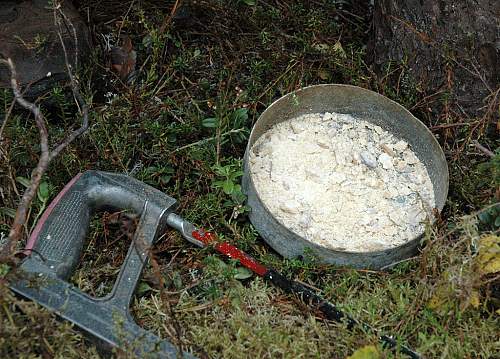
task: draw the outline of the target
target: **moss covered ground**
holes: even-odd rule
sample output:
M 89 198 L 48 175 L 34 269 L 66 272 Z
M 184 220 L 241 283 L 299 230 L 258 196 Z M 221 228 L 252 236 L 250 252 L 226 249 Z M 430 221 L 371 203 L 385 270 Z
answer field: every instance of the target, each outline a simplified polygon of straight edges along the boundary
M 375 74 L 369 64 L 370 2 L 318 1 L 292 1 L 201 0 L 186 2 L 171 22 L 166 22 L 174 1 L 107 1 L 81 0 L 78 7 L 90 22 L 94 40 L 93 55 L 79 73 L 82 90 L 92 109 L 90 129 L 51 164 L 44 178 L 50 201 L 77 172 L 93 169 L 127 173 L 180 200 L 179 213 L 197 225 L 212 230 L 266 264 L 318 290 L 323 296 L 364 322 L 396 336 L 427 358 L 492 358 L 500 356 L 499 239 L 500 151 L 492 159 L 471 145 L 474 140 L 495 151 L 498 145 L 498 107 L 492 117 L 466 118 L 427 111 L 426 95 L 409 75 L 404 63 L 391 64 L 383 74 Z M 253 123 L 272 101 L 300 87 L 321 83 L 345 83 L 371 89 L 399 102 L 430 127 L 446 154 L 450 172 L 450 190 L 447 204 L 437 223 L 427 229 L 420 254 L 385 271 L 356 270 L 330 265 L 319 265 L 311 255 L 301 259 L 283 259 L 261 240 L 249 222 L 239 185 L 245 143 Z M 132 307 L 137 323 L 202 358 L 344 358 L 356 352 L 356 358 L 390 358 L 403 356 L 382 349 L 374 335 L 323 320 L 300 301 L 241 271 L 237 263 L 225 261 L 211 250 L 194 247 L 172 231 L 167 231 L 156 244 L 153 257 L 159 271 L 150 266 L 145 272 Z M 14 296 L 7 288 L 6 274 L 15 269 L 3 264 L 0 269 L 0 358 L 96 358 L 100 355 L 95 346 L 71 325 L 33 303 Z M 101 213 L 94 217 L 82 261 L 71 281 L 92 296 L 104 296 L 110 289 L 127 250 L 135 223 L 124 213 Z M 17 109 L 5 125 L 0 151 L 0 231 L 5 237 L 24 182 L 37 160 L 39 151 L 37 130 L 30 115 Z M 115 41 L 121 33 L 129 36 L 137 55 L 137 72 L 134 81 L 126 83 L 109 70 L 106 42 Z M 59 88 L 49 95 L 52 105 L 47 111 L 50 135 L 56 139 L 77 122 L 75 108 Z M 27 232 L 31 229 L 47 202 L 42 195 L 33 202 Z M 0 111 L 6 111 L 13 98 L 9 90 L 2 91 L 0 101 Z M 130 357 L 131 353 L 113 353 L 118 357 Z M 439 100 L 445 103 L 452 97 L 451 93 Z

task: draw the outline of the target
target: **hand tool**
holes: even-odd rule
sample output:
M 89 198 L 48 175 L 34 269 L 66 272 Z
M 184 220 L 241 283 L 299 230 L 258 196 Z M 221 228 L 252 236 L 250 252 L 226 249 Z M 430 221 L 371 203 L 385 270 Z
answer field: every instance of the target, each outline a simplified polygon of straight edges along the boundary
M 144 267 L 148 260 L 148 253 L 156 238 L 165 230 L 167 216 L 175 210 L 176 201 L 163 193 L 139 181 L 125 175 L 94 171 L 89 171 L 78 175 L 70 181 L 51 203 L 38 222 L 29 239 L 25 251 L 26 257 L 16 272 L 9 286 L 16 292 L 57 313 L 100 341 L 106 348 L 119 347 L 140 357 L 157 358 L 177 358 L 180 352 L 178 348 L 168 341 L 161 339 L 137 325 L 129 312 L 130 303 Z M 94 298 L 84 293 L 68 282 L 79 261 L 93 212 L 110 208 L 130 210 L 141 217 L 132 242 L 112 290 L 106 297 Z M 185 358 L 193 358 L 189 353 L 183 353 Z
M 117 347 L 133 352 L 140 357 L 157 358 L 173 358 L 182 353 L 185 358 L 195 358 L 188 353 L 181 352 L 177 347 L 138 326 L 134 321 L 129 311 L 130 304 L 153 243 L 168 226 L 178 230 L 185 239 L 201 248 L 208 245 L 231 259 L 237 260 L 244 266 L 286 292 L 294 294 L 323 314 L 325 319 L 346 323 L 349 329 L 358 324 L 368 331 L 374 332 L 385 346 L 397 349 L 413 358 L 421 358 L 418 354 L 389 336 L 379 335 L 376 330 L 355 320 L 303 285 L 288 279 L 275 270 L 263 265 L 250 256 L 229 243 L 219 241 L 214 234 L 201 230 L 174 213 L 176 201 L 158 190 L 128 176 L 98 171 L 87 171 L 72 179 L 56 197 L 43 214 L 32 233 L 25 249 L 26 256 L 9 285 L 13 290 L 55 312 L 96 338 L 108 348 Z M 82 292 L 68 282 L 78 263 L 88 230 L 90 219 L 97 210 L 118 209 L 130 210 L 139 215 L 140 219 L 132 242 L 112 290 L 106 297 L 94 298 Z
M 240 264 L 247 268 L 270 283 L 282 289 L 284 292 L 296 295 L 313 309 L 319 311 L 325 319 L 339 322 L 343 322 L 347 324 L 347 328 L 351 329 L 355 326 L 361 326 L 365 331 L 376 334 L 385 348 L 394 349 L 414 359 L 422 358 L 419 354 L 406 346 L 398 343 L 393 337 L 385 335 L 380 335 L 377 330 L 365 323 L 359 322 L 337 308 L 336 306 L 322 298 L 310 289 L 303 285 L 287 278 L 274 269 L 265 266 L 241 250 L 227 242 L 219 241 L 213 233 L 198 229 L 190 223 L 174 213 L 170 213 L 166 220 L 169 226 L 178 230 L 186 240 L 200 247 L 209 246 L 213 246 L 215 250 L 228 257 L 234 260 L 238 260 Z

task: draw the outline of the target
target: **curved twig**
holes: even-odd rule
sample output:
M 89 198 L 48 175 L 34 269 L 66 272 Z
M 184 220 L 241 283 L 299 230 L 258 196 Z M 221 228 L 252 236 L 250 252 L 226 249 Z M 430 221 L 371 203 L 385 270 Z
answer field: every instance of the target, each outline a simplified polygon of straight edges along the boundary
M 55 21 L 58 26 L 58 36 L 64 53 L 66 66 L 74 99 L 78 106 L 82 117 L 82 122 L 79 128 L 71 132 L 51 150 L 49 146 L 49 138 L 47 129 L 46 120 L 39 106 L 25 99 L 21 92 L 20 86 L 17 80 L 17 73 L 15 65 L 11 59 L 0 59 L 0 63 L 4 64 L 9 68 L 11 75 L 11 86 L 15 100 L 19 105 L 33 114 L 39 132 L 41 153 L 37 165 L 32 172 L 30 184 L 26 189 L 17 208 L 15 217 L 9 233 L 7 244 L 0 251 L 0 261 L 11 261 L 18 242 L 23 238 L 23 227 L 28 219 L 30 206 L 32 201 L 36 194 L 42 178 L 47 169 L 50 162 L 59 155 L 62 150 L 69 145 L 72 141 L 85 132 L 88 128 L 89 123 L 88 118 L 89 113 L 88 106 L 81 95 L 77 81 L 70 65 L 66 47 L 63 40 L 61 19 L 64 20 L 67 30 L 73 34 L 75 45 L 75 59 L 78 54 L 78 46 L 76 40 L 76 31 L 73 25 L 69 19 L 62 11 L 59 5 L 55 3 L 54 10 Z

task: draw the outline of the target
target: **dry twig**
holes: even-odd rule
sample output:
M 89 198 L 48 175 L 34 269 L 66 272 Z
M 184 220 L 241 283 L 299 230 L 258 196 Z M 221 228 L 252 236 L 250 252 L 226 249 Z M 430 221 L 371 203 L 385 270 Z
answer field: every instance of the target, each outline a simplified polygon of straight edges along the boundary
M 177 11 L 182 4 L 182 1 L 180 0 L 176 0 L 172 8 L 169 16 L 165 18 L 165 19 L 159 31 L 160 34 L 163 34 L 169 26 L 171 23 Z
M 478 141 L 474 140 L 473 142 L 472 140 L 472 145 L 482 152 L 486 155 L 490 157 L 491 158 L 493 158 L 495 155 L 492 151 L 488 149 L 479 143 Z
M 182 330 L 179 322 L 177 319 L 174 311 L 170 304 L 168 293 L 165 289 L 165 282 L 163 276 L 162 276 L 160 267 L 156 259 L 151 251 L 149 251 L 149 260 L 150 260 L 155 278 L 158 282 L 160 294 L 161 303 L 169 313 L 171 321 L 171 325 L 173 332 L 170 329 L 169 331 L 175 344 L 178 348 L 178 349 L 182 354 L 183 349 Z
M 0 261 L 13 261 L 12 255 L 15 251 L 17 244 L 23 237 L 23 228 L 27 220 L 30 206 L 33 199 L 36 194 L 42 178 L 47 169 L 50 162 L 59 155 L 61 151 L 71 143 L 76 138 L 85 132 L 88 127 L 88 107 L 80 93 L 78 84 L 72 71 L 67 52 L 62 36 L 62 24 L 61 19 L 63 19 L 65 25 L 72 34 L 75 42 L 75 58 L 76 60 L 78 50 L 76 32 L 74 26 L 61 10 L 60 6 L 56 4 L 54 8 L 55 20 L 58 27 L 58 34 L 64 54 L 68 74 L 74 99 L 78 105 L 82 118 L 81 126 L 77 129 L 71 132 L 61 141 L 50 150 L 49 139 L 45 117 L 41 111 L 40 107 L 28 101 L 24 98 L 17 80 L 17 74 L 15 65 L 10 58 L 5 60 L 1 59 L 0 62 L 4 64 L 9 68 L 11 75 L 11 86 L 15 100 L 19 105 L 33 114 L 39 132 L 41 153 L 36 168 L 32 171 L 30 185 L 25 191 L 17 208 L 15 217 L 9 233 L 8 240 L 5 246 L 1 249 L 0 256 Z
M 2 141 L 3 137 L 3 132 L 5 128 L 7 122 L 10 117 L 14 107 L 15 103 L 16 103 L 15 98 L 14 98 L 11 103 L 3 118 L 0 128 L 0 141 Z

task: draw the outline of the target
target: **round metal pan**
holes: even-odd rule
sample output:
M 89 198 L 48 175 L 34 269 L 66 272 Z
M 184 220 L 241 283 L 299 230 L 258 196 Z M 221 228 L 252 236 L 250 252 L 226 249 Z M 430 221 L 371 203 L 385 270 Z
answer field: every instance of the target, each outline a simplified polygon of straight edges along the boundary
M 335 250 L 312 243 L 287 228 L 276 219 L 261 200 L 255 188 L 250 174 L 248 160 L 249 152 L 255 141 L 274 125 L 304 114 L 315 113 L 333 112 L 352 115 L 356 118 L 376 124 L 397 137 L 406 140 L 413 151 L 426 167 L 433 185 L 437 210 L 441 211 L 447 198 L 449 178 L 447 163 L 443 151 L 434 137 L 425 125 L 399 104 L 375 92 L 351 85 L 327 84 L 306 87 L 286 95 L 271 104 L 261 115 L 253 127 L 247 146 L 244 159 L 243 189 L 247 197 L 247 203 L 251 209 L 249 219 L 262 237 L 272 248 L 285 257 L 290 258 L 301 256 L 308 247 L 316 255 L 320 262 L 362 268 L 378 269 L 412 256 L 418 251 L 421 235 L 414 238 L 402 245 L 388 249 L 370 252 L 352 252 Z

